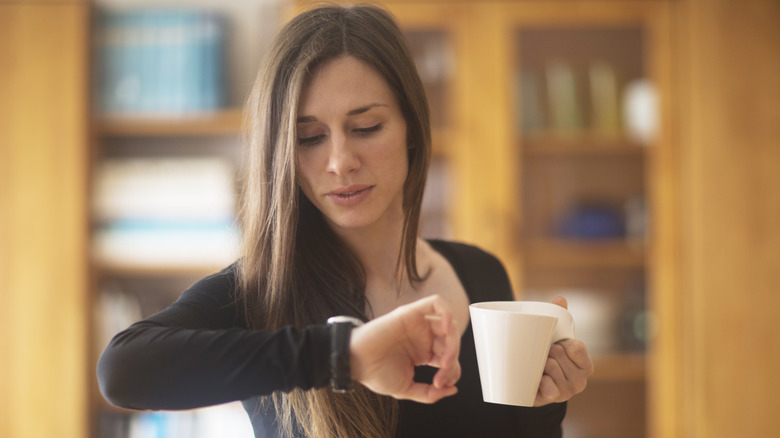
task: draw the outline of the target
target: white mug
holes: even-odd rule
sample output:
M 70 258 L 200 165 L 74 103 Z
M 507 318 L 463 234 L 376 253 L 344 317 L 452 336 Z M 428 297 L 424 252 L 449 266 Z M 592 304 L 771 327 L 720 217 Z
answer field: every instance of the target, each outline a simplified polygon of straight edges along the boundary
M 528 301 L 497 301 L 471 304 L 469 308 L 475 344 L 484 402 L 521 406 L 533 406 L 551 344 L 561 340 L 574 338 L 574 324 L 572 316 L 565 308 L 551 303 Z

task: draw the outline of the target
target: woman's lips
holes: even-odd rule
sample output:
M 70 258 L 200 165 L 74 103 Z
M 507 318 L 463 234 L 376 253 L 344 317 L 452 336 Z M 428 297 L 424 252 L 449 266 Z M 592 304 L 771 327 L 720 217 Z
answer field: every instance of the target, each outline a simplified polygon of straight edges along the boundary
M 353 206 L 358 204 L 364 200 L 365 198 L 369 196 L 374 186 L 358 185 L 354 185 L 348 187 L 340 188 L 332 191 L 326 194 L 326 197 L 339 206 Z

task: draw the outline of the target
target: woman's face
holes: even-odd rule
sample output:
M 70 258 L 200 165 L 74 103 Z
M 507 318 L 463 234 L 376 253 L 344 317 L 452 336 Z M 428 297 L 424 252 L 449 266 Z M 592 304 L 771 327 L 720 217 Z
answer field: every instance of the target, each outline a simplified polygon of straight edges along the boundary
M 337 232 L 368 227 L 388 227 L 403 223 L 403 187 L 408 173 L 406 123 L 394 94 L 382 76 L 371 67 L 350 55 L 331 60 L 317 68 L 302 91 L 297 118 L 297 161 L 302 189 L 309 200 L 321 211 L 328 222 Z

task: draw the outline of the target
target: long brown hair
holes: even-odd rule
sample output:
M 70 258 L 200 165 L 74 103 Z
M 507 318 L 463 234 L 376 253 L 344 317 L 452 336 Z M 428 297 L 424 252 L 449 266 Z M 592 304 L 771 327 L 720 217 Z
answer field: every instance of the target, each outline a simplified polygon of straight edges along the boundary
M 248 149 L 240 215 L 244 241 L 239 267 L 239 297 L 247 327 L 258 329 L 275 329 L 289 325 L 299 327 L 324 323 L 329 316 L 342 314 L 367 319 L 366 280 L 364 269 L 354 252 L 329 227 L 318 210 L 306 198 L 299 187 L 296 165 L 296 120 L 301 90 L 318 66 L 340 56 L 349 55 L 373 67 L 394 91 L 407 125 L 409 171 L 404 187 L 403 206 L 404 216 L 402 244 L 396 268 L 414 282 L 423 280 L 416 265 L 416 243 L 422 197 L 430 158 L 429 112 L 424 90 L 401 32 L 390 14 L 374 6 L 360 5 L 348 7 L 324 6 L 299 14 L 281 30 L 261 67 L 245 109 L 245 121 Z M 328 389 L 275 394 L 266 401 L 273 404 L 283 430 L 289 434 L 300 433 L 310 436 L 352 437 L 357 436 L 393 437 L 397 418 L 397 403 L 393 399 L 376 395 L 358 385 L 358 390 L 346 395 L 334 394 Z

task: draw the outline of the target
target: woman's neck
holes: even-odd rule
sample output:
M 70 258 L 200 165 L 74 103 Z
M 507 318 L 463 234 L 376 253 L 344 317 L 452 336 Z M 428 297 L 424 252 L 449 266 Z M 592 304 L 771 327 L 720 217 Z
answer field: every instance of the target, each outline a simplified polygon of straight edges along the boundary
M 400 272 L 398 263 L 404 259 L 399 259 L 403 243 L 403 223 L 392 226 L 376 227 L 336 231 L 340 236 L 354 252 L 363 265 L 369 283 L 392 284 L 398 284 Z
M 368 233 L 356 232 L 345 233 L 342 237 L 353 250 L 363 265 L 366 273 L 366 287 L 365 294 L 368 305 L 367 311 L 370 318 L 378 317 L 390 311 L 399 305 L 415 300 L 420 292 L 416 286 L 410 281 L 407 271 L 404 258 L 399 256 L 403 250 L 403 237 L 402 226 L 395 228 L 384 228 L 382 232 L 373 231 Z M 418 240 L 415 247 L 418 268 L 424 272 L 428 270 L 429 263 L 426 250 L 429 246 Z

